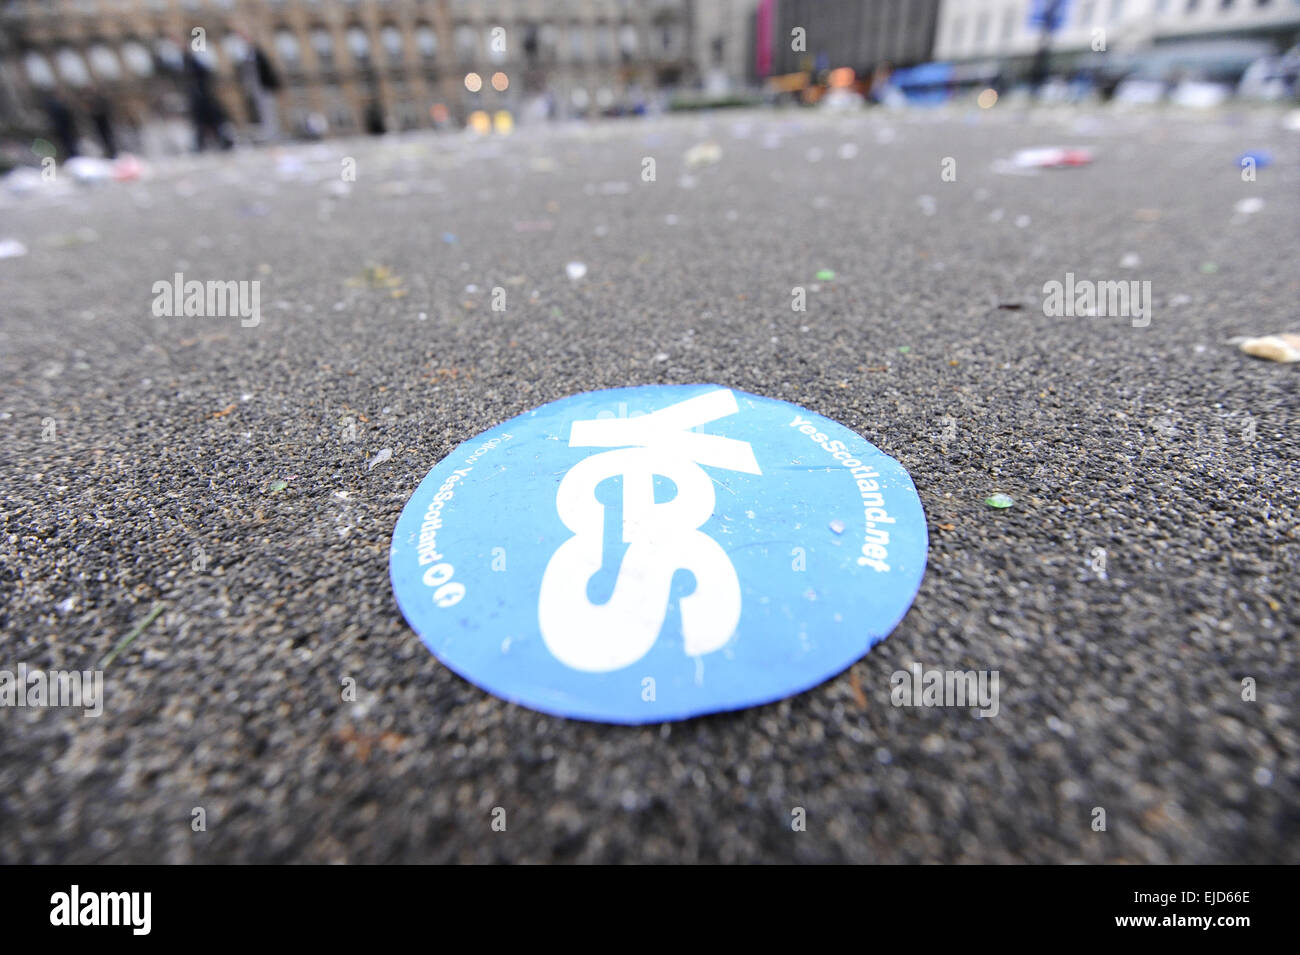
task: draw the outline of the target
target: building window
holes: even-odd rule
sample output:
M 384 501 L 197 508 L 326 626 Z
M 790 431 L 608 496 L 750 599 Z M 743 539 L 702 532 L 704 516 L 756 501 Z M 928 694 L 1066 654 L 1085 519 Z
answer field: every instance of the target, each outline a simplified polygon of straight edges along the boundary
M 456 28 L 454 36 L 458 59 L 463 63 L 472 63 L 476 59 L 477 51 L 477 34 L 473 27 L 463 24 Z
M 282 64 L 290 68 L 296 68 L 300 58 L 300 51 L 298 41 L 294 34 L 285 28 L 275 33 L 275 47 Z
M 329 65 L 332 61 L 334 52 L 332 35 L 327 30 L 317 29 L 312 32 L 311 43 L 318 59 L 323 64 Z
M 619 42 L 620 50 L 624 57 L 630 59 L 636 55 L 638 41 L 636 28 L 631 24 L 624 24 L 620 30 L 619 35 Z
M 552 24 L 544 24 L 539 31 L 539 44 L 542 57 L 547 60 L 555 60 L 560 44 L 559 28 Z
M 352 27 L 347 32 L 347 40 L 350 52 L 357 62 L 365 62 L 369 60 L 370 52 L 370 46 L 369 37 L 361 27 Z
M 237 63 L 243 59 L 248 54 L 248 47 L 245 41 L 237 34 L 228 34 L 223 40 L 223 46 L 227 59 L 232 63 Z
M 170 70 L 180 70 L 183 65 L 183 57 L 180 49 L 173 41 L 166 39 L 159 39 L 155 45 L 155 51 L 159 60 Z
M 614 56 L 614 27 L 603 24 L 595 27 L 595 58 L 602 62 L 610 62 Z
M 953 18 L 952 24 L 950 30 L 950 43 L 953 48 L 960 47 L 963 39 L 964 25 L 964 21 L 962 17 L 958 16 Z
M 149 77 L 153 72 L 153 62 L 148 50 L 140 43 L 136 41 L 129 41 L 123 45 L 121 53 L 122 58 L 132 72 L 141 77 Z
M 1001 28 L 1001 38 L 1004 43 L 1011 40 L 1014 32 L 1017 15 L 1017 8 L 1013 6 L 1007 8 L 1004 12 Z
M 976 49 L 982 48 L 986 44 L 989 24 L 987 12 L 981 11 L 977 16 L 975 21 L 974 42 Z
M 86 86 L 90 80 L 90 76 L 86 66 L 80 55 L 70 48 L 64 48 L 57 53 L 55 59 L 58 72 L 67 84 L 74 86 Z
M 424 24 L 417 26 L 414 34 L 416 46 L 422 56 L 427 59 L 435 58 L 437 50 L 437 41 L 436 34 L 430 26 Z
M 32 52 L 26 55 L 24 62 L 27 75 L 32 86 L 40 88 L 50 88 L 55 86 L 55 76 L 47 60 L 40 53 Z
M 602 63 L 606 63 L 613 59 L 614 51 L 614 32 L 612 26 L 602 25 L 596 28 L 595 35 L 597 59 Z
M 388 59 L 390 63 L 399 64 L 403 58 L 403 42 L 400 30 L 393 25 L 385 25 L 380 32 L 380 37 Z
M 91 67 L 94 73 L 103 79 L 114 80 L 119 78 L 122 71 L 119 63 L 115 55 L 106 45 L 94 45 L 88 52 Z
M 568 35 L 569 45 L 568 49 L 570 61 L 581 62 L 586 57 L 586 45 L 584 33 L 582 27 L 575 25 L 570 27 Z

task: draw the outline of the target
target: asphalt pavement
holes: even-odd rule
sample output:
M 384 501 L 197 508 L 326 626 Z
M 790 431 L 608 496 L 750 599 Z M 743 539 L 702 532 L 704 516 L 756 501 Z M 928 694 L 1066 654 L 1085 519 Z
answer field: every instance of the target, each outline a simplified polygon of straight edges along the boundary
M 52 183 L 19 195 L 0 187 L 0 237 L 21 240 L 27 254 L 0 260 L 0 668 L 92 669 L 160 604 L 161 612 L 106 665 L 103 716 L 66 709 L 0 708 L 0 862 L 830 861 L 875 862 L 1300 862 L 1300 734 L 1298 728 L 1297 366 L 1249 358 L 1229 338 L 1300 329 L 1300 137 L 1274 109 L 1183 113 L 993 108 L 898 113 L 733 112 L 518 131 L 512 136 L 425 135 L 163 160 L 138 182 Z M 519 413 L 575 392 L 636 384 L 711 382 L 793 402 L 851 427 L 908 468 L 929 519 L 929 569 L 906 619 L 851 670 L 791 700 L 733 713 L 632 729 L 549 717 L 494 698 L 440 665 L 400 616 L 387 577 L 392 526 L 418 482 L 455 445 Z M 1000 713 L 891 706 L 890 675 L 909 666 L 999 670 Z M 1044 315 L 1044 283 L 1076 279 L 1151 282 L 1150 318 Z M 155 286 L 185 279 L 261 282 L 258 319 L 154 315 Z M 1084 146 L 1090 165 L 1029 171 L 1007 163 L 1018 148 Z M 1275 161 L 1244 182 L 1238 156 L 1266 149 Z M 1015 499 L 1004 511 L 983 503 L 996 492 Z M 806 289 L 807 311 L 791 310 L 794 287 Z

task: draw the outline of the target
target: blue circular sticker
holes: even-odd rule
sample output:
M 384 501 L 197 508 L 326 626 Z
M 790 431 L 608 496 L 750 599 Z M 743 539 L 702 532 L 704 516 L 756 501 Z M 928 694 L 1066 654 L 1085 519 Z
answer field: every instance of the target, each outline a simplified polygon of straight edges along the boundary
M 816 685 L 850 666 L 897 625 L 914 599 L 923 575 L 928 545 L 924 513 L 913 483 L 901 465 L 848 428 L 795 405 L 710 385 L 633 387 L 575 395 L 522 414 L 461 445 L 427 475 L 406 505 L 394 530 L 390 558 L 391 583 L 403 614 L 435 656 L 458 674 L 502 698 L 554 715 L 620 723 L 658 722 L 772 702 Z

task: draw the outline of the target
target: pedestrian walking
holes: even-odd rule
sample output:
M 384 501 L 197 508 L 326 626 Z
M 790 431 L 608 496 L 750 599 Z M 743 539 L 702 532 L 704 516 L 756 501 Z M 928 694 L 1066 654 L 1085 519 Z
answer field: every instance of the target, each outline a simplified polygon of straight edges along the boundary
M 279 121 L 276 95 L 283 84 L 269 57 L 261 46 L 246 32 L 240 30 L 239 34 L 245 43 L 245 50 L 237 64 L 238 75 L 252 121 L 257 124 L 258 130 L 254 138 L 261 142 L 273 142 L 279 138 Z
M 229 121 L 213 89 L 213 71 L 187 47 L 183 47 L 182 71 L 195 137 L 195 150 L 201 152 L 210 138 L 222 149 L 231 149 L 235 143 L 229 129 Z

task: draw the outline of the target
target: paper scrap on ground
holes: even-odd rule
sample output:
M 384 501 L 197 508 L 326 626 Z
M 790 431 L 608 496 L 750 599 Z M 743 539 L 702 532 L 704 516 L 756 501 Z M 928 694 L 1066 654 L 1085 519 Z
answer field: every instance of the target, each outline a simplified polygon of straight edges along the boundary
M 1230 340 L 1230 344 L 1236 344 L 1240 350 L 1250 355 L 1282 363 L 1291 363 L 1300 361 L 1300 334 L 1287 333 L 1266 336 L 1237 338 Z

